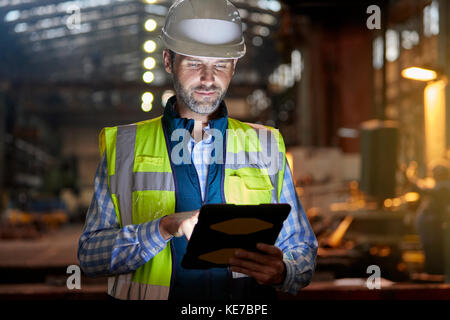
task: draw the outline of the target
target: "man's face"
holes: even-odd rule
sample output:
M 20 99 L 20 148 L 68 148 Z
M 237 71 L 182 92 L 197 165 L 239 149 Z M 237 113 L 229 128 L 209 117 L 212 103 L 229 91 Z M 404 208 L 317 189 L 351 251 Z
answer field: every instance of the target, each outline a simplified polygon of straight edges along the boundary
M 235 59 L 200 58 L 175 54 L 173 65 L 170 62 L 170 55 L 165 49 L 164 58 L 166 71 L 173 75 L 174 86 L 178 97 L 190 110 L 199 114 L 211 114 L 216 110 L 225 95 L 235 69 Z

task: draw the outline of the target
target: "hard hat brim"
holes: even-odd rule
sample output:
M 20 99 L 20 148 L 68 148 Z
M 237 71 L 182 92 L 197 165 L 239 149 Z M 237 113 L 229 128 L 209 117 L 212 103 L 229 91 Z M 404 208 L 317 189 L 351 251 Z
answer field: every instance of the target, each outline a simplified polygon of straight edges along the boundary
M 211 45 L 198 43 L 194 43 L 177 39 L 171 38 L 163 28 L 160 40 L 165 47 L 177 53 L 188 56 L 211 58 L 234 59 L 238 59 L 244 56 L 246 52 L 246 48 L 245 43 L 243 38 L 239 43 L 231 44 L 218 45 L 218 44 Z

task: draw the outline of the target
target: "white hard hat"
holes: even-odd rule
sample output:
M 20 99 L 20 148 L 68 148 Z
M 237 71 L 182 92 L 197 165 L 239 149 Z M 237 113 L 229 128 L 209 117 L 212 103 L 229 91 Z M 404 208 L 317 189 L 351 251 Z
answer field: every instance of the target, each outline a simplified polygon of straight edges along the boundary
M 170 8 L 166 17 L 165 24 L 162 30 L 161 39 L 165 47 L 177 53 L 190 56 L 221 58 L 241 58 L 245 53 L 246 49 L 242 30 L 241 19 L 238 10 L 232 3 L 227 0 L 177 0 Z

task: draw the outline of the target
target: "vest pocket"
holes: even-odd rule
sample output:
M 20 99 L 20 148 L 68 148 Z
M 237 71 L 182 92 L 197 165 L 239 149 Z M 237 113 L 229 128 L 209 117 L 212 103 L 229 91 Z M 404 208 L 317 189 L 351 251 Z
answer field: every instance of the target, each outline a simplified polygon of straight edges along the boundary
M 161 191 L 148 190 L 144 191 L 134 191 L 132 197 L 133 205 L 133 224 L 138 224 L 143 223 L 161 218 L 161 217 L 175 212 L 175 199 L 174 192 L 170 191 Z
M 164 158 L 162 157 L 157 157 L 145 155 L 137 155 L 135 159 L 135 162 L 139 164 L 144 163 L 152 165 L 162 165 L 164 161 Z
M 227 203 L 240 204 L 252 204 L 271 203 L 271 195 L 273 188 L 269 176 L 261 174 L 257 175 L 240 175 L 238 170 L 225 178 L 225 196 Z
M 148 155 L 136 155 L 134 163 L 134 172 L 165 172 L 166 167 L 165 158 L 161 157 L 157 157 Z

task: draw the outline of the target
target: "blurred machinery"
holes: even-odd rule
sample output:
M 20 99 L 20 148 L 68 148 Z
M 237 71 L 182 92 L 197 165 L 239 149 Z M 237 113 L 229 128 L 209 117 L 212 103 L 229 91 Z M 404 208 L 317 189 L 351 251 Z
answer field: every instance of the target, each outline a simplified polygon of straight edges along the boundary
M 417 220 L 416 223 L 425 255 L 425 271 L 430 274 L 442 274 L 446 273 L 446 259 L 448 259 L 448 251 L 450 247 L 446 239 L 449 227 L 450 207 L 450 160 L 435 162 L 431 168 L 433 183 L 420 183 L 419 179 L 416 185 L 423 198 L 421 205 L 418 210 Z
M 318 196 L 317 190 L 313 195 L 307 190 L 313 188 L 314 184 L 321 184 L 322 193 L 334 178 L 320 181 L 312 177 L 305 176 L 297 180 L 297 190 L 305 204 L 316 204 L 308 209 L 307 214 L 320 244 L 317 272 L 336 278 L 357 277 L 367 277 L 366 268 L 372 264 L 380 266 L 383 278 L 396 281 L 444 282 L 445 260 L 445 221 L 449 217 L 450 169 L 448 160 L 442 160 L 435 163 L 432 170 L 432 176 L 420 178 L 419 165 L 413 161 L 407 165 L 397 165 L 398 153 L 398 129 L 393 121 L 372 120 L 363 124 L 361 132 L 361 179 L 359 184 L 356 180 L 344 183 L 344 187 L 335 187 L 330 193 L 336 200 L 332 201 L 323 201 L 327 206 L 317 205 L 320 201 L 311 201 L 310 197 Z M 289 154 L 288 161 L 294 168 L 292 156 Z M 344 201 L 338 201 L 338 193 Z M 333 164 L 339 168 L 338 161 Z
M 0 225 L 0 239 L 16 239 L 20 238 L 25 239 L 31 239 L 40 237 L 43 232 L 56 229 L 62 225 L 68 222 L 68 216 L 66 211 L 62 209 L 55 209 L 43 212 L 27 212 L 16 209 L 10 209 L 6 211 Z
M 382 201 L 386 198 L 395 196 L 396 192 L 396 176 L 398 152 L 398 127 L 395 122 L 391 121 L 370 120 L 363 123 L 361 127 L 361 158 L 362 156 L 361 181 L 360 185 L 361 190 L 365 192 L 366 196 L 370 196 L 378 201 Z
M 367 277 L 366 269 L 370 265 L 378 265 L 382 273 L 382 277 L 394 281 L 403 281 L 408 280 L 411 272 L 416 272 L 423 258 L 418 247 L 418 237 L 414 235 L 414 212 L 409 210 L 413 203 L 403 198 L 395 202 L 395 207 L 388 209 L 384 207 L 379 208 L 377 202 L 366 202 L 365 196 L 358 188 L 358 183 L 355 181 L 350 183 L 348 191 L 350 195 L 346 202 L 337 202 L 330 205 L 328 214 L 321 214 L 318 209 L 309 210 L 308 215 L 319 242 L 320 248 L 318 254 L 318 272 L 329 273 L 335 278 L 360 277 Z
M 443 282 L 445 278 L 449 247 L 447 243 L 450 212 L 450 165 L 448 160 L 442 160 L 432 168 L 433 177 L 417 178 L 417 163 L 413 162 L 408 166 L 402 166 L 400 170 L 409 183 L 403 187 L 403 194 L 385 198 L 380 202 L 378 197 L 368 196 L 360 190 L 357 181 L 349 182 L 347 192 L 348 196 L 346 202 L 332 202 L 327 209 L 314 207 L 306 211 L 319 242 L 318 263 L 317 271 L 335 278 L 358 277 L 367 277 L 366 268 L 373 264 L 381 267 L 382 277 L 394 281 L 439 282 Z

